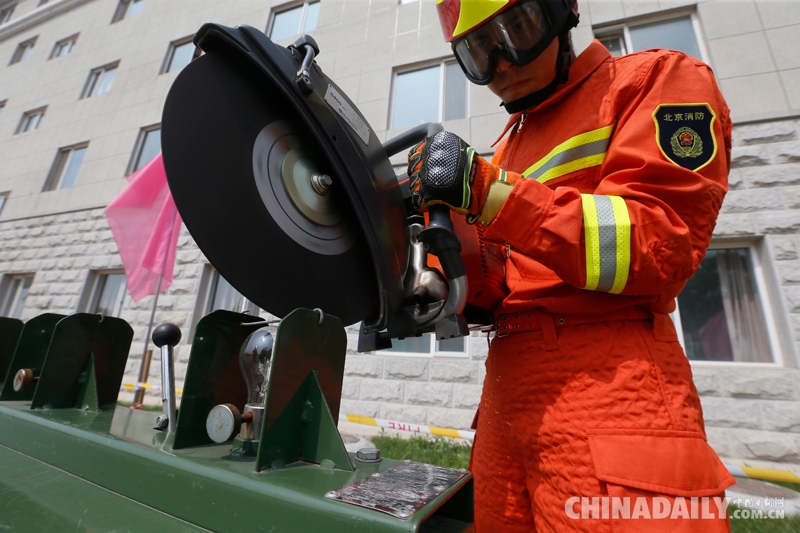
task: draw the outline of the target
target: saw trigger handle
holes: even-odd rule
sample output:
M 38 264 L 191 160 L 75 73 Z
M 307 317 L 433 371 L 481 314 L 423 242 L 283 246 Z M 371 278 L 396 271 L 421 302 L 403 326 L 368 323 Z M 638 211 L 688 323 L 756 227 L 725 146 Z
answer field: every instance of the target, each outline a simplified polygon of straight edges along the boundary
M 309 69 L 314 59 L 319 53 L 319 48 L 315 40 L 310 35 L 304 34 L 288 47 L 298 50 L 301 54 L 305 54 L 300 68 L 297 72 L 295 78 L 295 83 L 304 96 L 308 96 L 313 92 L 314 88 L 309 75 Z

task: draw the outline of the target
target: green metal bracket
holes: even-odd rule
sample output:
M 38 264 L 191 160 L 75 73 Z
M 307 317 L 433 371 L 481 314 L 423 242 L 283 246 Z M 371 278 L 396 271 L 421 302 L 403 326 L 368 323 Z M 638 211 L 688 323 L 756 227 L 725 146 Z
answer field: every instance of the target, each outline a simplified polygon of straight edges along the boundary
M 7 376 L 7 371 L 11 364 L 14 352 L 18 343 L 23 326 L 23 322 L 19 319 L 4 317 L 0 317 L 0 385 L 4 382 Z
M 77 380 L 81 387 L 75 407 L 85 410 L 100 411 L 102 405 L 99 400 L 96 372 L 95 370 L 96 360 L 96 356 L 93 352 L 87 357 L 85 368 L 79 375 Z
M 272 358 L 261 438 L 256 464 L 256 471 L 277 467 L 299 460 L 320 463 L 324 458 L 332 461 L 338 469 L 353 471 L 352 466 L 336 426 L 339 411 L 347 341 L 344 329 L 339 319 L 331 315 L 323 315 L 319 310 L 297 309 L 282 320 L 277 330 Z
M 0 397 L 0 401 L 31 401 L 37 388 L 34 386 L 16 393 L 13 388 L 13 377 L 20 369 L 27 368 L 32 370 L 34 377 L 40 376 L 56 325 L 60 320 L 64 319 L 65 315 L 46 313 L 29 320 L 24 325 L 7 373 L 10 379 L 5 380 Z
M 93 401 L 95 408 L 103 409 L 114 408 L 118 396 L 133 335 L 133 329 L 122 319 L 91 314 L 79 313 L 62 319 L 56 324 L 37 387 L 32 399 L 31 408 L 67 408 L 84 407 L 83 400 Z M 90 386 L 94 382 L 94 391 Z
M 316 372 L 312 371 L 296 392 L 292 399 L 271 427 L 263 432 L 258 451 L 257 467 L 259 471 L 265 468 L 279 469 L 288 464 L 300 460 L 319 464 L 326 459 L 331 461 L 336 468 L 350 471 L 354 470 L 316 376 Z
M 197 324 L 184 384 L 173 449 L 212 443 L 206 432 L 205 422 L 209 412 L 217 404 L 230 403 L 242 408 L 247 400 L 247 389 L 239 367 L 238 357 L 240 348 L 249 334 L 263 326 L 263 320 L 256 316 L 218 310 L 202 318 Z

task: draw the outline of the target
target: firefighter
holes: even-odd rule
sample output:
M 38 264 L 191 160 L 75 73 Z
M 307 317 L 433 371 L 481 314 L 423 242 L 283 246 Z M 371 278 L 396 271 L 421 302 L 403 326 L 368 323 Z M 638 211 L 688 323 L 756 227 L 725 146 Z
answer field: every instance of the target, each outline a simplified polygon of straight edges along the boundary
M 496 330 L 488 355 L 471 468 L 475 477 L 476 524 L 479 532 L 650 531 L 710 532 L 729 531 L 728 517 L 719 499 L 734 481 L 706 441 L 701 407 L 689 363 L 680 346 L 669 313 L 675 310 L 675 299 L 704 257 L 727 186 L 732 128 L 728 110 L 708 65 L 676 51 L 651 50 L 615 58 L 597 40 L 575 58 L 568 32 L 579 23 L 576 0 L 436 0 L 443 32 L 467 78 L 498 95 L 511 116 L 491 163 L 455 135 L 444 131 L 426 139 L 409 153 L 409 184 L 415 206 L 422 211 L 432 204 L 443 203 L 481 229 L 485 241 L 503 247 L 507 293 L 494 311 Z

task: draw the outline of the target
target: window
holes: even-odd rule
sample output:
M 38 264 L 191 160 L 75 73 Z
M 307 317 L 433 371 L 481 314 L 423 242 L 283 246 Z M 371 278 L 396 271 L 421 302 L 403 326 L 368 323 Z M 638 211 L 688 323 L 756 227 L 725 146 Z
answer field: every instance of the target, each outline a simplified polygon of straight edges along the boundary
M 38 36 L 31 39 L 29 39 L 23 42 L 19 43 L 10 61 L 9 65 L 28 60 L 30 58 Z
M 319 10 L 320 2 L 305 2 L 305 3 L 274 13 L 272 19 L 268 32 L 268 36 L 274 41 L 306 33 L 312 31 L 316 28 Z
M 78 173 L 88 147 L 88 142 L 72 146 L 59 149 L 55 159 L 42 190 L 43 192 L 52 190 L 69 188 L 73 186 L 77 177 Z
M 7 100 L 2 100 L 4 101 L 0 101 L 0 116 L 1 118 L 4 111 Z
M 77 34 L 56 42 L 50 56 L 50 60 L 51 59 L 67 55 L 71 52 L 74 46 L 78 36 Z
M 160 126 L 151 126 L 141 130 L 135 147 L 128 174 L 137 170 L 154 158 L 161 150 L 160 139 Z
M 428 122 L 438 122 L 466 118 L 468 106 L 467 99 L 467 80 L 456 61 L 447 61 L 433 66 L 415 70 L 395 73 L 391 125 L 392 129 L 415 126 Z
M 0 214 L 2 214 L 2 211 L 5 205 L 10 194 L 10 192 L 3 192 L 5 193 L 0 193 Z
M 5 23 L 9 21 L 11 17 L 16 6 L 16 4 L 11 4 L 0 8 L 0 25 Z
M 766 294 L 753 246 L 732 248 L 710 249 L 694 276 L 688 282 L 678 298 L 678 307 L 673 316 L 684 349 L 689 359 L 696 361 L 716 361 L 772 363 L 771 338 L 776 334 L 769 329 L 766 313 L 768 306 L 764 300 Z
M 47 106 L 23 113 L 22 118 L 15 133 L 17 134 L 31 131 L 37 129 L 46 110 Z
M 705 60 L 698 41 L 699 28 L 696 24 L 693 15 L 685 15 L 680 17 L 635 24 L 628 24 L 599 29 L 595 31 L 596 38 L 607 47 L 613 56 L 621 56 L 631 53 L 653 48 L 660 48 L 680 51 L 701 60 Z
M 118 69 L 119 61 L 105 66 L 94 69 L 91 71 L 81 96 L 81 99 L 99 95 L 106 93 L 110 91 Z
M 120 0 L 111 21 L 112 24 L 121 20 L 132 17 L 140 13 L 143 6 L 144 0 Z
M 192 41 L 192 36 L 184 39 L 170 43 L 161 73 L 175 72 L 179 71 L 189 64 L 194 59 L 199 56 L 200 49 L 196 47 Z
M 84 306 L 85 312 L 101 314 L 107 316 L 117 317 L 120 315 L 126 292 L 126 278 L 124 273 L 92 273 L 89 278 L 88 289 L 88 305 Z
M 12 318 L 20 318 L 31 286 L 34 278 L 34 275 L 15 275 L 7 277 L 3 280 L 3 293 L 2 306 L 0 315 Z
M 467 337 L 463 337 L 438 341 L 433 334 L 426 334 L 419 337 L 400 339 L 392 339 L 392 348 L 385 350 L 381 350 L 381 353 L 397 353 L 411 355 L 461 356 L 462 357 L 466 355 Z
M 249 314 L 258 315 L 258 307 L 247 299 L 232 286 L 215 269 L 210 275 L 210 281 L 207 294 L 204 315 L 220 309 Z

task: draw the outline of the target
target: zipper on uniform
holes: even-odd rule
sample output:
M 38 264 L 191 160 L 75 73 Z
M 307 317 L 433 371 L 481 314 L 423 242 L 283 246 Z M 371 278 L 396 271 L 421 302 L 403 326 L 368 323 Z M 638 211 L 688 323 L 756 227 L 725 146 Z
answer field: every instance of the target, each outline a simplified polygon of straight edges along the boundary
M 520 120 L 517 126 L 516 132 L 519 133 L 521 129 L 522 128 L 527 115 L 527 112 L 523 112 L 520 118 Z
M 510 243 L 506 242 L 504 243 L 507 249 L 506 254 L 508 259 L 511 255 L 511 251 L 512 247 Z

